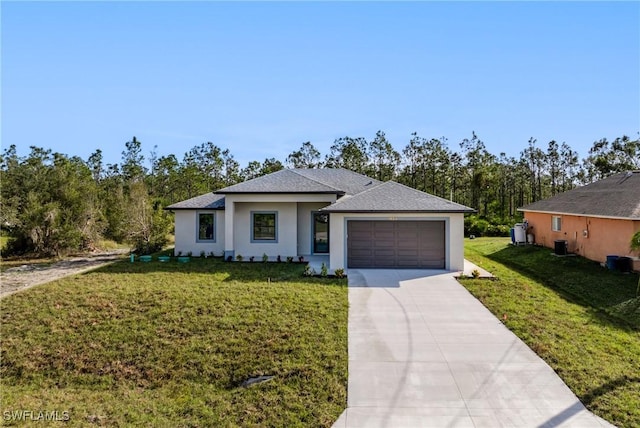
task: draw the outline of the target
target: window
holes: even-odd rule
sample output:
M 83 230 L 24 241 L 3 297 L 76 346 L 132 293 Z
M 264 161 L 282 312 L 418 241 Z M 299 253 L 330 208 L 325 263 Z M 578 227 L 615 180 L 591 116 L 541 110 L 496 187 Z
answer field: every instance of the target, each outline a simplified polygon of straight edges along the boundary
M 277 242 L 277 212 L 251 212 L 252 226 L 252 242 Z
M 197 239 L 198 242 L 215 241 L 215 226 L 214 222 L 215 218 L 215 213 L 198 213 L 197 220 L 197 228 L 198 232 Z
M 559 216 L 552 216 L 552 231 L 561 231 L 562 227 L 562 218 Z

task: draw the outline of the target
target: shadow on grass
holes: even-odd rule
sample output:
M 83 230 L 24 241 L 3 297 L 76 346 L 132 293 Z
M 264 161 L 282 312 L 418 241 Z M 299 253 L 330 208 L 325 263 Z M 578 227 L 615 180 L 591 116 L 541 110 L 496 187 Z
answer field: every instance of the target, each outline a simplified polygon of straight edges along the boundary
M 591 405 L 597 399 L 602 396 L 610 393 L 618 389 L 623 387 L 627 388 L 630 384 L 635 383 L 640 383 L 640 377 L 630 377 L 625 375 L 612 380 L 603 384 L 598 387 L 591 390 L 582 396 L 580 398 L 581 402 L 587 406 Z
M 609 324 L 630 326 L 635 329 L 640 329 L 640 314 L 635 308 L 639 305 L 633 304 L 636 300 L 637 275 L 608 270 L 597 263 L 578 256 L 572 257 L 556 257 L 549 248 L 528 246 L 522 247 L 507 246 L 495 252 L 484 255 L 489 259 L 501 264 L 522 275 L 538 282 L 553 290 L 566 300 L 594 310 L 592 314 L 598 321 L 605 321 Z

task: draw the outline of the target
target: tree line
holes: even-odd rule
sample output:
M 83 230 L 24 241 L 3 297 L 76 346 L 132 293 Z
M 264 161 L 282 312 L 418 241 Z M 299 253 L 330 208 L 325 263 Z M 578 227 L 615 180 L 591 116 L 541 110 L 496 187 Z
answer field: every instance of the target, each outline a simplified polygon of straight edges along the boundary
M 33 146 L 27 156 L 18 156 L 15 144 L 3 150 L 0 159 L 0 228 L 10 239 L 4 252 L 8 254 L 61 255 L 71 251 L 93 249 L 104 239 L 128 244 L 138 252 L 154 251 L 165 245 L 173 223 L 171 214 L 162 208 L 174 203 L 285 168 L 346 168 L 382 181 L 393 180 L 425 192 L 474 208 L 478 213 L 466 220 L 466 229 L 477 234 L 509 231 L 507 226 L 520 219 L 518 207 L 600 179 L 615 173 L 640 168 L 640 140 L 623 136 L 611 141 L 603 139 L 594 142 L 586 157 L 582 158 L 568 144 L 551 141 L 544 146 L 531 137 L 517 157 L 490 153 L 478 135 L 473 133 L 452 148 L 445 137 L 425 138 L 413 132 L 406 145 L 399 150 L 388 140 L 384 132 L 378 131 L 373 139 L 346 137 L 336 139 L 324 155 L 310 141 L 305 142 L 283 160 L 272 158 L 252 161 L 242 168 L 228 148 L 222 149 L 210 141 L 196 145 L 179 158 L 173 154 L 159 156 L 156 146 L 145 156 L 141 142 L 135 137 L 126 143 L 119 163 L 105 165 L 101 149 L 96 150 L 85 160 Z

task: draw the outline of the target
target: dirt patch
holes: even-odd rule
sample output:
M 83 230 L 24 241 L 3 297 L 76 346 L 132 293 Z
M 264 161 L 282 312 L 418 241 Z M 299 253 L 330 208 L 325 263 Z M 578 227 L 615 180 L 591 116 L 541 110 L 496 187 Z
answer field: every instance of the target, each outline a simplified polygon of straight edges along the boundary
M 22 290 L 46 283 L 71 275 L 98 268 L 123 258 L 124 254 L 128 254 L 128 250 L 118 250 L 109 252 L 93 254 L 81 257 L 76 257 L 65 259 L 54 263 L 36 264 L 26 264 L 8 269 L 0 273 L 0 298 L 4 297 Z

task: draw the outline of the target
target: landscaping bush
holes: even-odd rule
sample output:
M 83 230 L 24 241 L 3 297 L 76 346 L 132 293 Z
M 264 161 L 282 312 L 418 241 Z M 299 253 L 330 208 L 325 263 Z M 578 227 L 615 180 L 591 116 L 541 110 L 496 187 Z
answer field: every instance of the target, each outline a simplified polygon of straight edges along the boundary
M 464 230 L 465 236 L 473 235 L 477 237 L 483 236 L 496 237 L 506 237 L 510 236 L 510 231 L 511 225 L 503 224 L 497 224 L 486 219 L 476 216 L 467 216 L 464 221 Z
M 464 224 L 464 231 L 466 236 L 472 235 L 479 236 L 484 236 L 489 225 L 489 222 L 476 216 L 470 216 L 465 219 Z
M 508 237 L 510 236 L 510 232 L 511 226 L 507 225 L 496 225 L 490 224 L 487 228 L 484 236 L 493 237 Z

